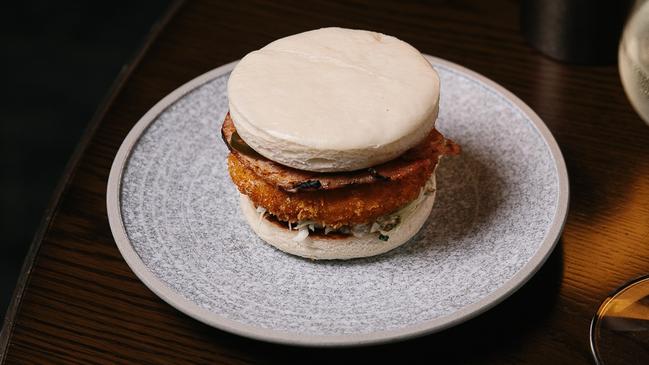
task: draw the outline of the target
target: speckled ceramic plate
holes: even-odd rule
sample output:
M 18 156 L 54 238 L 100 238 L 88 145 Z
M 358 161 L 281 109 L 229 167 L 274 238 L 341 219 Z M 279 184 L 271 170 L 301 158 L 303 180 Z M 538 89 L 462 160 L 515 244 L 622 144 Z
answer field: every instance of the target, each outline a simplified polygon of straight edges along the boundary
M 110 226 L 121 253 L 136 275 L 158 296 L 187 315 L 225 331 L 262 340 L 297 345 L 328 346 L 360 345 L 400 340 L 438 331 L 476 316 L 509 296 L 531 277 L 544 262 L 557 242 L 565 219 L 568 202 L 568 179 L 562 156 L 550 132 L 536 114 L 519 99 L 495 83 L 458 65 L 430 57 L 441 78 L 441 104 L 437 128 L 464 147 L 462 156 L 443 160 L 437 174 L 437 200 L 425 227 L 406 245 L 378 257 L 345 261 L 322 262 L 295 257 L 279 251 L 261 241 L 246 224 L 238 209 L 238 193 L 228 177 L 226 162 L 227 149 L 220 139 L 220 126 L 227 109 L 226 83 L 234 62 L 193 79 L 160 101 L 138 122 L 122 144 L 111 169 L 107 197 Z

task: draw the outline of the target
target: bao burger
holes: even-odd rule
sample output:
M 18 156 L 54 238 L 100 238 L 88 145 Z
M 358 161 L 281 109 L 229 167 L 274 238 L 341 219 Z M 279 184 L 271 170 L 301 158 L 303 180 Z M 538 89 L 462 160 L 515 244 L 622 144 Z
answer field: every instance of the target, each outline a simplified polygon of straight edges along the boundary
M 287 253 L 315 259 L 346 259 L 376 255 L 402 245 L 421 229 L 432 208 L 436 193 L 435 171 L 441 157 L 459 153 L 459 147 L 433 128 L 438 114 L 440 82 L 436 71 L 416 49 L 399 39 L 374 32 L 336 28 L 324 28 L 283 38 L 245 56 L 233 70 L 228 83 L 229 110 L 222 127 L 222 136 L 229 148 L 228 167 L 232 180 L 241 194 L 241 209 L 249 225 L 264 241 Z

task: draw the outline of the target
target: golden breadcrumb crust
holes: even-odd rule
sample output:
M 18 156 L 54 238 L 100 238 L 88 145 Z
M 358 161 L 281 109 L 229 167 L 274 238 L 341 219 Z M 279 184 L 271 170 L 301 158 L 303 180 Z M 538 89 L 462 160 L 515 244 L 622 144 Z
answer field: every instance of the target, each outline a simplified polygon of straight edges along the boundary
M 237 155 L 230 153 L 228 157 L 228 165 L 230 176 L 240 192 L 248 196 L 255 205 L 262 207 L 282 221 L 291 222 L 296 222 L 300 220 L 310 220 L 336 228 L 372 222 L 379 217 L 394 212 L 416 198 L 432 173 L 437 161 L 423 166 L 414 173 L 409 174 L 406 178 L 396 181 L 378 181 L 371 184 L 352 185 L 332 190 L 325 190 L 290 192 L 282 190 L 270 184 L 256 174 L 243 163 Z

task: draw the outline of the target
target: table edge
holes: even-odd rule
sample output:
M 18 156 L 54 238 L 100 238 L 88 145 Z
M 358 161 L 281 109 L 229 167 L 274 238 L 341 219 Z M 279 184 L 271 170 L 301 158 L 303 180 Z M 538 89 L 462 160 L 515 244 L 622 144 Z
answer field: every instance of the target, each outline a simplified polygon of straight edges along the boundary
M 0 331 L 0 364 L 4 364 L 9 347 L 9 342 L 15 326 L 15 320 L 22 302 L 23 295 L 28 282 L 42 242 L 58 209 L 62 197 L 66 191 L 80 161 L 100 125 L 113 103 L 132 74 L 162 31 L 174 17 L 184 4 L 186 0 L 173 0 L 160 18 L 156 20 L 142 41 L 140 46 L 122 67 L 91 118 L 83 133 L 80 141 L 71 155 L 53 192 L 24 259 L 19 276 Z

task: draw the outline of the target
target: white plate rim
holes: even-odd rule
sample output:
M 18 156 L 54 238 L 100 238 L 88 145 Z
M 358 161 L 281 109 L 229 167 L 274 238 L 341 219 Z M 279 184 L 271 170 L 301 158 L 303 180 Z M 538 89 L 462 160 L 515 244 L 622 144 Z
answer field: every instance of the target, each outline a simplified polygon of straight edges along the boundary
M 569 183 L 566 165 L 559 147 L 550 131 L 537 114 L 520 99 L 500 85 L 484 76 L 457 64 L 429 55 L 424 55 L 432 64 L 443 66 L 478 80 L 519 108 L 529 119 L 547 146 L 554 162 L 558 178 L 558 199 L 555 213 L 546 236 L 536 252 L 518 272 L 500 287 L 476 302 L 466 306 L 448 315 L 397 329 L 360 334 L 336 335 L 312 335 L 269 329 L 234 321 L 202 308 L 180 295 L 155 276 L 145 265 L 129 241 L 122 219 L 120 203 L 121 180 L 125 165 L 133 148 L 148 126 L 168 107 L 188 93 L 203 84 L 232 70 L 239 61 L 234 61 L 200 75 L 176 89 L 157 103 L 136 123 L 122 143 L 114 159 L 108 179 L 106 200 L 109 224 L 118 249 L 128 265 L 138 278 L 154 293 L 170 305 L 189 316 L 212 327 L 241 336 L 274 343 L 302 346 L 329 347 L 355 346 L 396 342 L 437 332 L 456 325 L 479 315 L 490 309 L 514 293 L 532 277 L 549 257 L 560 238 L 567 217 L 569 197 Z

